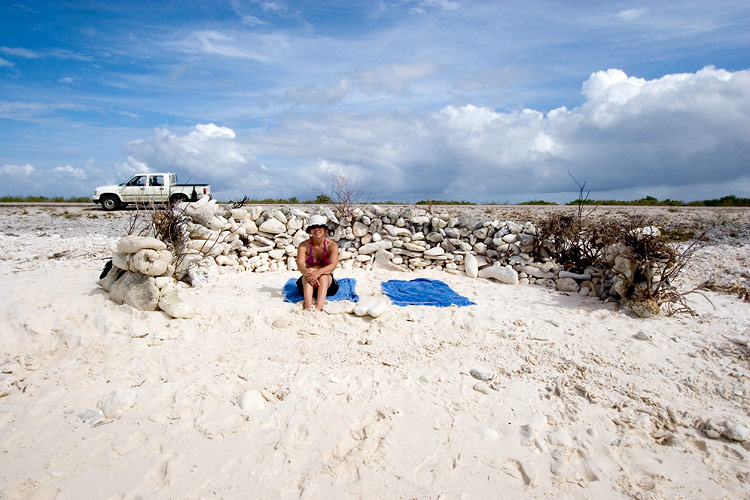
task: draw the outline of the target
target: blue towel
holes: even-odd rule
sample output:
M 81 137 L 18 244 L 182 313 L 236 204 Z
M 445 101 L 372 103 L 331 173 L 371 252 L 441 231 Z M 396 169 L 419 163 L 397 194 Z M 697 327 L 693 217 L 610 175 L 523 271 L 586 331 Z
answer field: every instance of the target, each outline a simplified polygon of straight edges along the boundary
M 381 283 L 382 291 L 391 299 L 394 304 L 399 306 L 416 305 L 425 305 L 441 307 L 447 307 L 454 304 L 459 306 L 476 305 L 476 303 L 471 301 L 467 298 L 457 294 L 445 283 L 439 280 L 432 280 L 421 278 L 409 281 L 395 280 L 391 280 Z
M 355 302 L 359 302 L 359 297 L 355 291 L 356 280 L 351 278 L 344 278 L 342 279 L 338 279 L 339 288 L 336 294 L 327 297 L 327 300 L 335 301 L 348 300 Z M 303 296 L 299 294 L 296 284 L 297 278 L 290 278 L 283 287 L 284 301 L 295 303 L 304 300 Z

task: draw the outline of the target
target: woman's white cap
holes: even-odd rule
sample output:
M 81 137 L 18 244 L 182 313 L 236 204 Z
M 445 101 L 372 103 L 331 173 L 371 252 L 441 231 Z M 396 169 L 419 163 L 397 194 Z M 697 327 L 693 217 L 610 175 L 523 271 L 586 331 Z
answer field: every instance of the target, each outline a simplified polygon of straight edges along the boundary
M 311 228 L 318 226 L 322 226 L 327 228 L 326 226 L 327 222 L 327 218 L 322 215 L 312 215 L 309 219 L 307 225 L 306 230 L 309 234 Z

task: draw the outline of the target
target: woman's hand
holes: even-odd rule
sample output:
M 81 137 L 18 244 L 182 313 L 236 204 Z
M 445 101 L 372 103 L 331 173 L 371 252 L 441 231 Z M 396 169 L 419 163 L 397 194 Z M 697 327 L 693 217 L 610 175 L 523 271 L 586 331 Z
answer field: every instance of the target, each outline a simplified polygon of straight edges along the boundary
M 314 287 L 319 286 L 319 278 L 321 274 L 320 269 L 313 268 L 308 270 L 305 274 L 308 282 Z

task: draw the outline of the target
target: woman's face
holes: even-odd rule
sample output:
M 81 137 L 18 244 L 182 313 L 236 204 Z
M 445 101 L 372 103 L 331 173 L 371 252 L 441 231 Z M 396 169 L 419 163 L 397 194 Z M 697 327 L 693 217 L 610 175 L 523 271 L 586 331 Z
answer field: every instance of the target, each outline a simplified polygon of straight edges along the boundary
M 320 239 L 324 237 L 325 235 L 326 229 L 322 227 L 315 227 L 310 230 L 310 233 L 312 237 L 316 239 Z

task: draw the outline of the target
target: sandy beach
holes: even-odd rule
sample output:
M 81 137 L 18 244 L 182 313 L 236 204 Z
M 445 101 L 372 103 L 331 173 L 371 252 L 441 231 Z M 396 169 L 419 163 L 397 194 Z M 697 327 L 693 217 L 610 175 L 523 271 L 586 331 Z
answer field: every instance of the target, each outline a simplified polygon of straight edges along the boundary
M 0 314 L 0 499 L 334 498 L 614 498 L 663 499 L 750 498 L 750 304 L 736 293 L 701 292 L 687 299 L 698 315 L 643 319 L 595 298 L 429 270 L 404 273 L 355 269 L 337 271 L 338 278 L 355 278 L 362 303 L 382 300 L 381 281 L 422 277 L 441 280 L 477 305 L 445 308 L 389 305 L 378 319 L 351 315 L 351 304 L 329 302 L 324 313 L 307 313 L 282 299 L 281 288 L 297 272 L 225 272 L 214 275 L 203 287 L 181 289 L 180 296 L 198 311 L 194 319 L 173 319 L 161 312 L 145 312 L 111 302 L 96 281 L 118 238 L 128 230 L 128 212 L 105 213 L 94 207 L 0 207 L 0 273 L 4 276 Z M 710 227 L 708 244 L 697 253 L 683 276 L 685 290 L 711 277 L 716 283 L 748 286 L 750 263 L 748 209 L 633 209 L 668 227 Z M 499 216 L 522 221 L 541 216 L 535 207 L 507 207 Z M 479 372 L 490 375 L 496 391 L 476 390 Z M 723 431 L 717 438 L 704 426 L 709 420 Z

